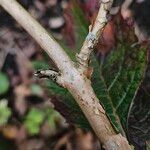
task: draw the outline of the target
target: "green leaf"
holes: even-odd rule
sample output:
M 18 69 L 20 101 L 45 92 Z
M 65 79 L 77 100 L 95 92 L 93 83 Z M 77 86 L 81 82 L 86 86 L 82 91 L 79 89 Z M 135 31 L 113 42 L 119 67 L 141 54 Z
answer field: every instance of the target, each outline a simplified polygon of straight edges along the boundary
M 81 50 L 80 49 L 84 41 L 86 36 L 87 36 L 88 32 L 88 28 L 89 24 L 85 18 L 85 16 L 82 10 L 78 4 L 79 3 L 75 0 L 73 2 L 72 13 L 74 20 L 75 26 L 76 42 L 76 46 L 75 46 L 77 50 Z
M 106 111 L 113 124 L 117 131 L 123 131 L 123 127 L 127 132 L 127 119 L 130 108 L 139 86 L 143 77 L 146 67 L 146 50 L 137 48 L 137 47 L 133 48 L 124 44 L 120 44 L 116 50 L 111 52 L 108 57 L 104 60 L 104 57 L 99 64 L 95 60 L 93 63 L 94 71 L 95 69 L 94 74 L 92 80 L 93 86 L 96 93 L 101 102 L 105 108 Z
M 27 128 L 29 135 L 35 135 L 39 134 L 40 130 L 40 129 L 39 125 L 38 125 L 34 123 L 28 123 L 28 121 L 25 125 L 26 129 Z
M 50 65 L 49 67 L 48 62 L 36 60 L 37 61 L 32 61 L 32 65 L 34 66 L 35 70 L 39 70 L 40 69 L 46 70 L 50 68 Z
M 27 129 L 30 135 L 34 135 L 39 133 L 40 127 L 42 123 L 44 120 L 45 115 L 44 112 L 38 109 L 34 108 L 32 108 L 27 115 L 24 122 L 25 126 Z
M 0 126 L 5 125 L 6 124 L 8 120 L 11 115 L 11 110 L 8 106 L 8 101 L 4 99 L 3 99 L 1 100 L 0 101 Z
M 150 75 L 149 77 L 150 66 L 148 65 L 144 79 L 138 91 L 136 96 L 132 107 L 129 116 L 129 121 L 128 119 L 129 125 L 130 137 L 132 137 L 132 140 L 135 141 L 145 141 L 150 140 L 150 125 L 149 127 L 150 122 L 149 117 L 150 119 L 150 87 L 149 89 L 150 81 Z M 141 142 L 137 143 L 140 145 Z
M 7 75 L 1 72 L 0 73 L 0 95 L 4 94 L 8 91 L 9 87 L 9 81 L 7 76 L 5 76 Z

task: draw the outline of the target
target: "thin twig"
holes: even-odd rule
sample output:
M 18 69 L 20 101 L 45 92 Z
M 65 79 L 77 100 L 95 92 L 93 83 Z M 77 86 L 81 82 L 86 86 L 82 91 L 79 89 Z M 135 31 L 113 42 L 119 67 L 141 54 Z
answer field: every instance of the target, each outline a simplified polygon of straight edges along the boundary
M 63 78 L 60 73 L 57 72 L 53 70 L 39 70 L 35 72 L 35 76 L 37 76 L 39 78 L 47 78 L 58 84 L 60 86 L 64 87 L 65 89 Z
M 79 65 L 79 70 L 82 72 L 86 72 L 86 69 L 87 71 L 89 65 L 90 55 L 97 43 L 99 38 L 100 38 L 101 35 L 102 37 L 102 32 L 104 28 L 108 21 L 108 18 L 109 12 L 111 8 L 113 1 L 114 0 L 102 0 L 101 3 L 99 11 L 96 19 L 93 26 L 91 25 L 90 24 L 89 31 L 89 32 L 81 49 L 80 53 L 76 55 Z

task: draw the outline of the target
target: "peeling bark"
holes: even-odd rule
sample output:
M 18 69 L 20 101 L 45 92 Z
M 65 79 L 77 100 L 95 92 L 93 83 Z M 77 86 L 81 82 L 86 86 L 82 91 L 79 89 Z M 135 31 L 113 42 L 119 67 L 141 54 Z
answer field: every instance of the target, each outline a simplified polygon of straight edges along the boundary
M 87 71 L 89 65 L 90 55 L 94 48 L 98 42 L 98 40 L 102 34 L 104 28 L 108 21 L 108 16 L 111 9 L 112 3 L 113 5 L 113 0 L 102 0 L 101 2 L 99 11 L 97 16 L 93 25 L 90 25 L 89 30 L 89 32 L 85 40 L 81 49 L 80 53 L 76 55 L 79 65 L 79 68 L 80 72 L 86 72 L 86 69 Z

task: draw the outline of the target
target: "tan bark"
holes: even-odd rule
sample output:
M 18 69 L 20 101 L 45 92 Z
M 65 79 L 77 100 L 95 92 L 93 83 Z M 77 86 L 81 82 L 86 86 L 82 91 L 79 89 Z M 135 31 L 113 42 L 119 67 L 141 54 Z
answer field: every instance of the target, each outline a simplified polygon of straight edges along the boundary
M 90 57 L 90 55 L 94 48 L 98 42 L 99 39 L 102 35 L 103 30 L 108 21 L 108 18 L 109 12 L 111 8 L 113 1 L 114 0 L 101 0 L 100 8 L 98 12 L 98 14 L 95 20 L 94 24 L 89 27 L 89 32 L 84 42 L 80 52 L 81 53 L 77 54 L 77 59 L 79 63 L 79 68 L 80 72 L 86 72 L 88 68 Z

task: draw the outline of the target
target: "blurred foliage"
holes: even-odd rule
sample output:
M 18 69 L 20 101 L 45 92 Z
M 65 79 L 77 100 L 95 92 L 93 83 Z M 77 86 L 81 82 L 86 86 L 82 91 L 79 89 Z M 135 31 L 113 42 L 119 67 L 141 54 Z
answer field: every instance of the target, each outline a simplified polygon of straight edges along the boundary
M 0 126 L 2 126 L 6 124 L 11 115 L 11 110 L 8 106 L 8 101 L 4 99 L 0 100 Z
M 150 150 L 150 142 L 147 142 L 147 150 Z
M 32 108 L 29 112 L 25 118 L 24 125 L 25 123 L 25 126 L 27 129 L 30 135 L 34 135 L 39 133 L 40 129 L 40 125 L 41 125 L 44 119 L 44 113 L 42 111 L 35 108 Z
M 44 69 L 42 70 L 46 69 L 45 70 L 48 69 L 49 69 L 49 64 L 47 62 L 43 61 L 35 60 L 36 61 L 32 61 L 32 64 L 36 71 L 37 70 Z
M 31 108 L 26 117 L 25 116 L 24 124 L 30 136 L 31 134 L 31 136 L 39 134 L 41 125 L 46 121 L 48 122 L 49 126 L 53 129 L 57 128 L 56 127 L 56 121 L 59 117 L 59 114 L 57 112 L 50 108 L 47 108 L 43 110 L 35 108 Z
M 47 108 L 45 111 L 45 116 L 47 121 L 49 125 L 52 129 L 56 129 L 56 123 L 57 119 L 61 118 L 60 117 L 60 114 L 52 109 L 53 108 Z
M 4 94 L 8 91 L 9 87 L 9 81 L 7 75 L 1 72 L 0 73 L 0 95 Z

